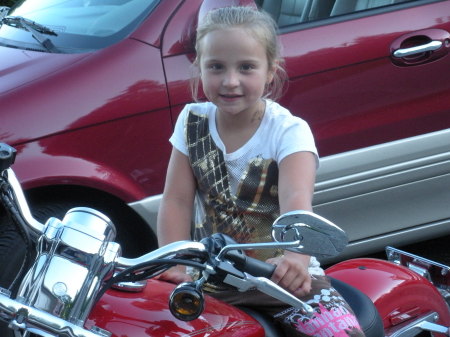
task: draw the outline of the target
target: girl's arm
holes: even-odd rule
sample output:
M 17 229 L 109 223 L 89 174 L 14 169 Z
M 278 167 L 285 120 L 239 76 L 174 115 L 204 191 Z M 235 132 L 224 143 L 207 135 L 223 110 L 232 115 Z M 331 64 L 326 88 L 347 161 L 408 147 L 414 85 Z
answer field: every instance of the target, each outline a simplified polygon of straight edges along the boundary
M 169 161 L 164 190 L 158 214 L 157 225 L 157 232 L 158 242 L 160 246 L 176 241 L 190 239 L 190 230 L 195 191 L 195 185 L 194 178 L 188 158 L 181 152 L 173 148 L 171 156 Z
M 168 167 L 163 195 L 158 213 L 157 224 L 157 234 L 159 246 L 162 246 L 171 242 L 190 239 L 191 223 L 195 191 L 195 182 L 188 157 L 179 151 L 173 148 Z M 190 277 L 184 273 L 184 268 L 180 266 L 169 270 L 158 277 L 175 283 L 179 283 L 190 280 Z
M 280 209 L 280 214 L 295 210 L 303 210 L 312 211 L 312 201 L 314 190 L 314 186 L 316 174 L 316 158 L 314 154 L 310 152 L 296 152 L 284 158 L 279 165 L 279 179 L 278 186 Z
M 284 158 L 279 165 L 279 178 L 278 187 L 280 210 L 281 214 L 294 210 L 304 210 L 311 211 L 316 169 L 316 159 L 314 154 L 310 152 L 296 152 Z M 285 251 L 284 256 L 267 260 L 267 262 L 278 265 L 271 279 L 295 295 L 301 297 L 308 293 L 311 289 L 311 278 L 308 271 L 310 256 L 300 254 L 288 251 Z

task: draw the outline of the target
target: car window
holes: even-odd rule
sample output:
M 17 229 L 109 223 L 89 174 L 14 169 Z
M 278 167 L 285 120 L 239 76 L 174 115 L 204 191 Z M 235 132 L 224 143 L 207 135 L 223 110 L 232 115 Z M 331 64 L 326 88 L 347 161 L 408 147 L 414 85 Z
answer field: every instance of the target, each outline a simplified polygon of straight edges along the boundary
M 281 28 L 296 24 L 310 22 L 330 18 L 334 18 L 343 15 L 357 12 L 362 13 L 369 10 L 385 8 L 389 11 L 389 7 L 403 3 L 414 2 L 418 0 L 259 0 L 257 2 L 260 8 L 271 14 Z
M 25 0 L 17 3 L 7 15 L 11 17 L 22 17 L 50 29 L 56 33 L 52 36 L 48 36 L 57 47 L 66 52 L 99 49 L 116 42 L 129 34 L 151 11 L 160 0 L 145 1 L 141 0 Z M 18 47 L 33 41 L 28 35 L 14 31 L 14 27 L 9 27 L 5 24 L 1 26 L 0 43 L 4 38 L 4 44 Z

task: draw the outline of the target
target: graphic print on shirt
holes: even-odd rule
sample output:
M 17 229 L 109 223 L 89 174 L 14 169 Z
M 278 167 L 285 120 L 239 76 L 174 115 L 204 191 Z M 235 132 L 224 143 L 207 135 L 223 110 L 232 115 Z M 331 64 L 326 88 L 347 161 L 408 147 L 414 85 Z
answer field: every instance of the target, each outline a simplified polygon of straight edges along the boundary
M 272 241 L 271 234 L 271 225 L 279 214 L 277 185 L 278 175 L 278 166 L 274 160 L 267 160 L 260 157 L 255 158 L 244 166 L 235 196 L 231 192 L 228 173 L 223 153 L 217 146 L 210 135 L 208 116 L 198 115 L 190 111 L 187 119 L 185 133 L 190 162 L 201 194 L 204 199 L 205 208 L 204 213 L 204 219 L 195 219 L 195 228 L 194 239 L 197 240 L 216 232 L 227 234 L 238 242 L 253 242 Z M 245 252 L 251 255 L 263 259 L 274 256 L 274 251 L 260 251 L 256 252 Z

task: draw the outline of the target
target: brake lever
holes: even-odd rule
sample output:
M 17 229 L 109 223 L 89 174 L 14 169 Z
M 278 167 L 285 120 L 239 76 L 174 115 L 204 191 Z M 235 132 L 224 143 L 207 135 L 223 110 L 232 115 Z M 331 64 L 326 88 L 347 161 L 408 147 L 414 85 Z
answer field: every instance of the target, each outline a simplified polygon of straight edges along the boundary
M 304 302 L 278 285 L 272 281 L 264 277 L 255 277 L 247 273 L 242 273 L 243 278 L 238 277 L 229 273 L 224 279 L 223 282 L 236 288 L 242 293 L 251 289 L 256 289 L 266 294 L 283 302 L 301 310 L 301 313 L 310 317 L 314 314 L 314 309 L 308 304 Z

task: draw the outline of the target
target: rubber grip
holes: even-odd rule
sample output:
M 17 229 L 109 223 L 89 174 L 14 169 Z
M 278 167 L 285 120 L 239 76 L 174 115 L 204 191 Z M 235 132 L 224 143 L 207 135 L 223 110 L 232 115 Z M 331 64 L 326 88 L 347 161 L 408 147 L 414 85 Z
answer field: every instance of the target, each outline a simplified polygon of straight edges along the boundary
M 249 274 L 256 277 L 265 277 L 270 279 L 276 267 L 276 266 L 254 258 L 249 257 L 242 253 L 237 251 L 231 251 L 226 253 L 226 257 L 231 261 L 234 262 L 235 267 L 241 271 Z

